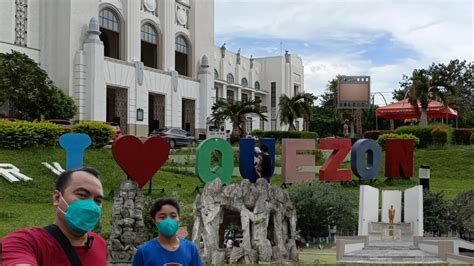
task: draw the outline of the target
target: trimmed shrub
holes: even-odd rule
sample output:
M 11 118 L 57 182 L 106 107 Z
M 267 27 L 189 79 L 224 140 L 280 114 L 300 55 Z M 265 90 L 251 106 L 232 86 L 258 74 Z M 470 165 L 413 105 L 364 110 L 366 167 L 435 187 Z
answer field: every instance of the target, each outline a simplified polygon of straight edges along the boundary
M 75 133 L 82 133 L 86 134 L 90 136 L 92 140 L 92 148 L 100 148 L 108 144 L 112 139 L 114 135 L 114 131 L 111 126 L 102 122 L 94 121 L 83 121 L 73 126 L 72 131 Z
M 387 134 L 381 134 L 377 140 L 378 144 L 383 148 L 381 149 L 385 149 L 385 141 L 388 139 L 410 139 L 414 141 L 414 146 L 417 147 L 419 146 L 420 140 L 419 138 L 411 134 L 397 134 L 391 133 Z
M 430 125 L 426 126 L 403 126 L 396 129 L 395 132 L 397 134 L 411 134 L 419 138 L 420 144 L 416 147 L 419 148 L 425 148 L 432 144 L 433 143 L 433 139 L 431 133 L 435 128 L 439 128 L 446 129 L 447 131 L 447 143 L 450 143 L 452 138 L 452 133 L 453 129 L 451 127 L 444 125 Z
M 366 131 L 364 134 L 364 138 L 368 139 L 377 140 L 380 135 L 385 134 L 395 133 L 394 131 L 388 130 L 369 130 L 371 131 Z
M 454 143 L 460 145 L 469 145 L 469 143 L 473 144 L 470 141 L 470 137 L 471 139 L 474 131 L 474 129 L 470 128 L 456 128 L 458 129 L 454 129 L 453 133 L 454 139 Z
M 356 205 L 357 197 L 352 193 L 348 193 L 338 184 L 321 183 L 317 182 L 311 183 L 304 182 L 295 184 L 288 188 L 289 195 L 297 214 L 297 229 L 301 231 L 300 235 L 307 240 L 317 237 L 325 237 L 329 235 L 328 227 L 336 226 L 338 232 L 351 232 L 357 229 L 357 209 Z
M 319 135 L 315 132 L 301 131 L 267 131 L 255 130 L 251 132 L 251 135 L 260 138 L 274 138 L 278 141 L 281 141 L 281 139 L 288 138 L 305 139 L 317 139 Z
M 432 130 L 431 135 L 432 133 L 433 144 L 436 145 L 445 145 L 447 142 L 448 135 L 448 131 L 446 129 L 440 128 L 436 128 Z
M 0 147 L 11 149 L 18 149 L 35 146 L 52 146 L 58 144 L 58 139 L 64 132 L 63 128 L 55 124 L 47 122 L 11 121 L 0 121 Z

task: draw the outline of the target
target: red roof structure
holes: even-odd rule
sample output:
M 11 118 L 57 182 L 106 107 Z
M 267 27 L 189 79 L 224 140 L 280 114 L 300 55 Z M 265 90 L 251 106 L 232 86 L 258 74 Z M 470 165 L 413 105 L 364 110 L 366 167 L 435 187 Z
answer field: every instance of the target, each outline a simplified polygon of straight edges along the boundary
M 409 99 L 404 99 L 398 102 L 393 103 L 383 107 L 379 107 L 376 111 L 376 117 L 381 118 L 392 120 L 397 120 L 412 119 L 414 118 L 419 119 L 421 112 L 421 105 L 418 100 L 418 104 L 419 112 L 417 112 L 414 106 L 410 104 Z M 441 103 L 437 101 L 430 101 L 428 106 L 427 113 L 428 119 L 439 118 L 445 118 L 452 119 L 457 118 L 458 115 L 457 111 L 453 109 L 448 106 L 445 106 Z

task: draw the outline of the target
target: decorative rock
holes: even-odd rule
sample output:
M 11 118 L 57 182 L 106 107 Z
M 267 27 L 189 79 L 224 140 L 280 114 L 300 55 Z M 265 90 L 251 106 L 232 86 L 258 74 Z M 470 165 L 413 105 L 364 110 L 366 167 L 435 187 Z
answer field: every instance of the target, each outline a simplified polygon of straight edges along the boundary
M 255 185 L 245 179 L 239 184 L 232 184 L 223 188 L 220 178 L 206 185 L 202 194 L 197 196 L 194 203 L 194 223 L 192 239 L 196 245 L 200 244 L 202 239 L 204 243 L 203 262 L 207 264 L 230 264 L 243 263 L 247 264 L 264 263 L 279 263 L 298 262 L 298 252 L 294 239 L 296 235 L 296 214 L 287 192 L 277 186 L 271 186 L 265 179 L 258 179 Z M 240 215 L 240 230 L 242 234 L 242 241 L 239 246 L 228 249 L 223 247 L 224 240 L 222 234 L 223 230 L 222 226 L 236 225 L 235 215 Z M 225 217 L 228 214 L 232 216 Z
M 107 242 L 109 258 L 109 261 L 114 262 L 122 262 L 127 261 L 131 262 L 132 257 L 136 252 L 136 247 L 147 240 L 148 238 L 145 231 L 145 227 L 143 219 L 144 197 L 136 182 L 130 180 L 126 180 L 120 184 L 120 191 L 115 193 L 112 209 L 112 216 L 111 220 L 112 228 L 112 233 Z

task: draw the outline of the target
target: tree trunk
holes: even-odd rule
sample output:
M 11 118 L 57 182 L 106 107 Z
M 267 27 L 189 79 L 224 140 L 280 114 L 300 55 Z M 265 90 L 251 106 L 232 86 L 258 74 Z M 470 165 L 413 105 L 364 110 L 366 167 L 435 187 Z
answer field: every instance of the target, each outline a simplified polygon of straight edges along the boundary
M 231 143 L 235 143 L 240 141 L 241 135 L 242 134 L 240 128 L 237 126 L 233 126 L 232 133 L 231 131 L 230 139 Z
M 428 122 L 427 117 L 427 109 L 423 108 L 421 114 L 420 118 L 420 122 L 419 125 L 422 126 L 427 126 Z

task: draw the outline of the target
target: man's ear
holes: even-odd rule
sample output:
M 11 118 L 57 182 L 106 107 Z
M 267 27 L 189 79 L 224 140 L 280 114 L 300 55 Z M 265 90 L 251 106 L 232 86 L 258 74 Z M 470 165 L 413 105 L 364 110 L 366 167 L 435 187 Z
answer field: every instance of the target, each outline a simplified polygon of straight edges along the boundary
M 53 193 L 52 198 L 53 202 L 53 206 L 57 207 L 59 204 L 59 203 L 61 196 L 60 192 L 57 190 L 56 189 Z

